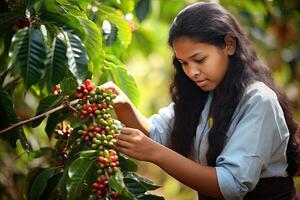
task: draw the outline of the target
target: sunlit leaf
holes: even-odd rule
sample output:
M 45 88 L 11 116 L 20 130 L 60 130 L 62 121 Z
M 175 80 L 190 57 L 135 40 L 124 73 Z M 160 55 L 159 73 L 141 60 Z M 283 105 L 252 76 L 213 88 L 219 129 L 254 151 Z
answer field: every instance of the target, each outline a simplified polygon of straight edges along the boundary
M 99 7 L 99 14 L 103 20 L 105 19 L 109 21 L 115 25 L 118 29 L 118 37 L 126 49 L 130 43 L 132 39 L 132 33 L 130 27 L 128 23 L 120 13 L 113 9 L 102 4 Z
M 33 159 L 38 158 L 42 156 L 45 156 L 47 154 L 51 154 L 52 148 L 48 147 L 43 147 L 45 148 L 41 148 L 38 150 L 33 151 L 28 154 L 28 161 L 32 161 Z
M 83 46 L 79 37 L 70 33 L 66 33 L 65 36 L 66 36 L 67 48 L 67 53 L 69 69 L 70 71 L 76 79 L 79 84 L 81 83 L 86 79 L 87 75 L 87 68 L 88 58 L 84 47 Z
M 83 158 L 90 158 L 96 156 L 97 151 L 95 150 L 84 150 L 86 151 L 81 151 L 80 153 L 80 157 Z
M 109 71 L 113 81 L 116 84 L 122 89 L 122 91 L 126 93 L 132 102 L 136 105 L 138 104 L 139 96 L 140 95 L 135 81 L 132 75 L 128 73 L 127 69 L 121 66 L 118 66 L 111 62 L 107 61 L 104 62 L 107 71 L 108 70 Z
M 75 0 L 67 0 L 72 4 L 73 4 L 77 6 L 81 9 L 85 11 L 87 8 L 88 4 L 89 4 L 94 0 L 79 0 L 81 1 Z
M 78 18 L 81 24 L 84 29 L 85 34 L 81 37 L 82 39 L 82 41 L 85 45 L 86 50 L 92 62 L 98 67 L 100 66 L 98 66 L 101 61 L 100 53 L 101 55 L 102 53 L 102 34 L 100 30 L 95 23 L 88 19 L 82 18 L 84 17 L 80 17 Z
M 120 0 L 120 6 L 122 10 L 125 14 L 130 13 L 134 10 L 135 2 L 134 0 Z

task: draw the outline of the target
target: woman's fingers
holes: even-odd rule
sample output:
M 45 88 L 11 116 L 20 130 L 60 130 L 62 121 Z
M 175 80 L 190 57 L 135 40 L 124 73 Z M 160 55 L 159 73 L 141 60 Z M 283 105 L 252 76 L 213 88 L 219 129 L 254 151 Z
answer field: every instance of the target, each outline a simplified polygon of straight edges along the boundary
M 116 85 L 113 82 L 109 81 L 110 82 L 106 82 L 99 87 L 105 91 L 110 91 L 108 90 L 112 91 L 112 93 L 116 95 L 116 97 L 114 100 L 113 98 L 114 106 L 117 105 L 121 105 L 125 103 L 129 103 L 130 101 L 128 97 L 127 97 L 125 93 L 123 93 L 121 89 Z
M 114 94 L 119 95 L 120 93 L 119 89 L 113 82 L 109 81 L 110 82 L 107 82 L 101 85 L 100 88 L 104 90 L 104 91 L 108 91 L 111 90 Z
M 138 130 L 133 128 L 131 128 L 125 127 L 121 129 L 120 133 L 122 134 L 129 135 L 138 134 Z
M 134 129 L 122 128 L 119 134 L 114 135 L 114 138 L 118 141 L 125 141 L 129 143 L 132 142 L 130 143 L 134 142 L 134 132 L 133 134 Z
M 125 148 L 130 148 L 132 146 L 131 143 L 128 142 L 124 140 L 118 139 L 117 138 L 115 145 L 115 146 Z
M 122 128 L 119 134 L 115 135 L 116 142 L 115 145 L 116 150 L 117 150 L 125 154 L 130 157 L 138 160 L 142 160 L 146 161 L 151 160 L 151 152 L 153 152 L 155 143 L 141 132 L 141 131 L 137 129 L 127 128 Z

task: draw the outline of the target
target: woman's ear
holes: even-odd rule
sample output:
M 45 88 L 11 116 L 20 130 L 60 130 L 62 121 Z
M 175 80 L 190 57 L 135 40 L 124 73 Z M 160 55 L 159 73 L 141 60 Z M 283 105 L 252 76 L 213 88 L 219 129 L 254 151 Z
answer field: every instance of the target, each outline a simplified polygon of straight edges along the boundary
M 225 49 L 224 49 L 226 53 L 230 56 L 234 55 L 236 48 L 236 39 L 233 37 L 229 35 L 226 35 L 224 39 L 225 45 Z

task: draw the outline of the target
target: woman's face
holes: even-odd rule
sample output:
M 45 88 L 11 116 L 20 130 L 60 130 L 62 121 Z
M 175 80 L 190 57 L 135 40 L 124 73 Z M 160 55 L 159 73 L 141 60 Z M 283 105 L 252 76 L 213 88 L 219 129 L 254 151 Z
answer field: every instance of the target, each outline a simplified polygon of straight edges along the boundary
M 228 66 L 229 59 L 229 55 L 226 48 L 221 49 L 213 45 L 206 43 L 196 42 L 192 40 L 187 37 L 181 37 L 174 40 L 172 44 L 174 53 L 179 62 L 182 64 L 182 68 L 185 74 L 200 87 L 203 91 L 211 91 L 217 88 L 217 87 L 223 79 L 226 73 Z

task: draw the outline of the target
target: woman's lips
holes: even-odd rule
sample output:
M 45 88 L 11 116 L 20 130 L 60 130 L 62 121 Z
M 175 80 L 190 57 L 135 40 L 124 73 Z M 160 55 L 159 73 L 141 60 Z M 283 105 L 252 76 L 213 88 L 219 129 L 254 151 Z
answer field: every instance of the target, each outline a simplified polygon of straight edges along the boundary
M 200 80 L 196 81 L 197 85 L 201 87 L 203 87 L 207 84 L 208 80 L 204 79 L 205 80 Z

